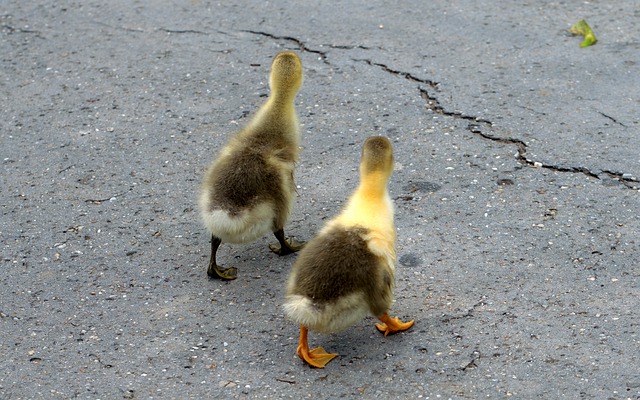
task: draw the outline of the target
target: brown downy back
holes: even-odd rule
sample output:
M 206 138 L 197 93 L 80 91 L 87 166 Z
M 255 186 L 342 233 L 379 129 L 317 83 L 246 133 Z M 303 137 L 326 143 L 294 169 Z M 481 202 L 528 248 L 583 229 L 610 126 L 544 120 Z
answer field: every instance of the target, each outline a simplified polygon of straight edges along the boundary
M 346 228 L 340 227 L 335 228 L 311 240 L 299 255 L 294 268 L 296 272 L 296 282 L 292 293 L 308 297 L 320 308 L 356 292 L 363 292 L 373 315 L 382 315 L 390 305 L 388 294 L 393 284 L 391 275 L 382 265 L 382 260 L 368 250 L 367 242 L 361 237 L 369 233 L 367 229 L 359 227 Z
M 242 210 L 265 201 L 272 201 L 275 207 L 277 216 L 286 209 L 286 198 L 280 189 L 273 190 L 282 186 L 280 173 L 276 168 L 268 163 L 263 153 L 247 148 L 243 148 L 216 165 L 212 174 L 206 175 L 213 180 L 209 182 L 205 182 L 204 187 L 209 188 L 210 204 L 216 209 L 222 209 L 227 211 L 232 215 L 236 215 Z

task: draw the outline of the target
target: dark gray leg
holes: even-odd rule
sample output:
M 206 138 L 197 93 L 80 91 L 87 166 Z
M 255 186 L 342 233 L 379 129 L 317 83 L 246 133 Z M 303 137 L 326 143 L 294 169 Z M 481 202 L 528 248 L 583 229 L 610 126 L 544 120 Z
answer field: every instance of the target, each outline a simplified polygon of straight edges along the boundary
M 233 267 L 228 268 L 224 269 L 219 267 L 216 262 L 216 254 L 218 248 L 222 242 L 220 239 L 212 235 L 211 240 L 211 256 L 207 272 L 208 276 L 212 278 L 228 280 L 232 280 L 237 278 L 237 268 Z
M 281 256 L 287 255 L 298 251 L 303 248 L 305 243 L 297 242 L 291 239 L 286 239 L 282 228 L 274 232 L 275 236 L 279 242 L 279 245 L 275 244 L 269 245 L 270 249 L 275 253 Z

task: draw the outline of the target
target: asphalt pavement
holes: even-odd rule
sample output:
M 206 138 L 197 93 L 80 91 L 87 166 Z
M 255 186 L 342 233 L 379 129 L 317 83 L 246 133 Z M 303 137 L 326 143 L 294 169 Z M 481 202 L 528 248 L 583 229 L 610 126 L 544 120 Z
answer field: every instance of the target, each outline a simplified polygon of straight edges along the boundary
M 640 41 L 637 29 L 640 13 L 636 0 L 610 2 L 473 0 L 384 2 L 380 1 L 327 2 L 91 1 L 4 2 L 0 7 L 0 208 L 1 277 L 0 282 L 0 399 L 277 399 L 281 398 L 532 399 L 640 399 L 640 240 Z M 397 285 L 392 315 L 417 321 L 411 330 L 383 338 L 374 327 L 374 318 L 365 318 L 346 331 L 333 335 L 310 334 L 309 342 L 341 355 L 321 370 L 308 367 L 295 355 L 299 328 L 285 318 L 282 308 L 285 280 L 296 255 L 279 258 L 266 247 L 276 239 L 267 236 L 249 245 L 222 245 L 217 258 L 222 266 L 238 266 L 238 280 L 226 283 L 206 277 L 210 238 L 197 213 L 197 191 L 207 164 L 230 135 L 240 128 L 268 95 L 268 73 L 272 57 L 281 50 L 295 50 L 303 61 L 305 80 L 296 102 L 302 128 L 301 157 L 295 173 L 299 195 L 285 232 L 299 240 L 308 240 L 334 215 L 357 184 L 361 144 L 369 135 L 385 135 L 393 142 L 396 167 L 389 186 L 397 213 Z M 567 29 L 585 18 L 599 41 L 588 48 Z

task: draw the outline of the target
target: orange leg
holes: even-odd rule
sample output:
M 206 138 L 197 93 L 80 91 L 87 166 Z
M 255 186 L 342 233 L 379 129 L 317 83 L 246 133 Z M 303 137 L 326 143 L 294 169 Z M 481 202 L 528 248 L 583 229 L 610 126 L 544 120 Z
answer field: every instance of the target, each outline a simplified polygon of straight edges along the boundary
M 386 336 L 391 333 L 391 334 L 406 330 L 410 328 L 414 324 L 414 320 L 404 323 L 400 321 L 398 317 L 390 318 L 388 312 L 383 315 L 378 317 L 383 324 L 376 324 L 376 328 Z
M 327 353 L 321 346 L 312 350 L 309 350 L 308 343 L 308 331 L 307 327 L 300 325 L 300 338 L 297 353 L 302 359 L 310 365 L 317 368 L 324 368 L 325 365 L 335 357 L 339 355 Z

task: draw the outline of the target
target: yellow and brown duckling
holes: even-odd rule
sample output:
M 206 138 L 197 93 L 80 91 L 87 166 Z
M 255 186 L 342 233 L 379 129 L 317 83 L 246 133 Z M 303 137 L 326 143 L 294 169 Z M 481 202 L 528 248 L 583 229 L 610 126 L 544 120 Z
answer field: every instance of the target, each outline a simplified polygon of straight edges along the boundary
M 394 211 L 387 187 L 393 168 L 392 146 L 388 139 L 381 137 L 370 137 L 365 141 L 360 166 L 360 184 L 341 213 L 323 227 L 319 234 L 306 244 L 305 248 L 300 252 L 288 278 L 284 308 L 288 317 L 300 325 L 300 336 L 297 354 L 311 366 L 322 368 L 338 354 L 327 353 L 321 346 L 309 351 L 308 340 L 308 330 L 324 333 L 338 332 L 350 326 L 368 314 L 378 317 L 382 323 L 375 326 L 386 335 L 411 328 L 414 321 L 403 323 L 397 318 L 390 318 L 388 313 L 393 301 L 395 249 Z
M 302 64 L 295 52 L 281 52 L 273 59 L 269 83 L 271 90 L 268 100 L 256 113 L 245 127 L 232 137 L 206 171 L 199 196 L 199 206 L 203 222 L 211 233 L 211 256 L 207 272 L 210 277 L 230 280 L 237 278 L 237 269 L 233 267 L 223 269 L 216 263 L 216 254 L 221 242 L 246 243 L 254 241 L 270 231 L 276 236 L 280 245 L 270 245 L 271 250 L 280 255 L 290 254 L 302 248 L 302 244 L 285 238 L 284 226 L 292 210 L 293 201 L 296 191 L 293 174 L 299 151 L 300 130 L 294 100 L 303 80 Z

